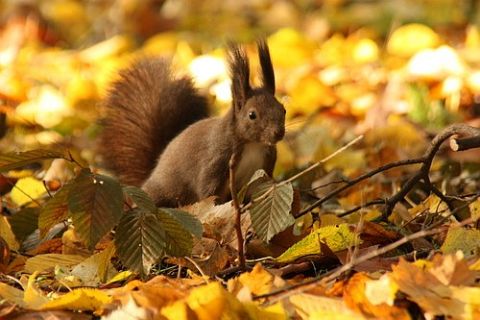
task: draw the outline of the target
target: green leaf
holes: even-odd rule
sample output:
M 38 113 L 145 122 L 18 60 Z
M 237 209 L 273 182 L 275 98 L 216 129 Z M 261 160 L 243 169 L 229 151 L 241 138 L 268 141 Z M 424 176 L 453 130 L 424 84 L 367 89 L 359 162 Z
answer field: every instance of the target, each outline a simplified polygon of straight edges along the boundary
M 252 198 L 255 199 L 261 196 L 272 187 L 274 189 L 264 199 L 254 202 L 250 210 L 250 214 L 254 230 L 261 239 L 267 242 L 276 234 L 284 230 L 296 221 L 290 213 L 293 200 L 293 188 L 290 183 L 277 185 L 271 180 L 257 186 Z
M 166 253 L 172 256 L 185 256 L 190 254 L 193 246 L 193 242 L 191 233 L 181 224 L 177 218 L 172 216 L 172 214 L 167 211 L 163 209 L 158 209 L 158 216 L 165 231 L 165 247 Z M 177 210 L 177 214 L 178 214 L 180 210 Z M 192 218 L 189 222 L 193 222 Z M 198 235 L 198 230 L 196 230 L 196 231 Z M 186 216 L 184 214 L 184 219 Z
M 165 255 L 166 244 L 165 242 L 166 236 L 164 228 L 157 214 L 138 208 L 134 208 L 123 215 L 116 230 L 115 237 L 115 243 L 118 255 L 123 264 L 130 269 L 140 274 L 144 279 L 148 274 L 152 265 Z
M 157 212 L 157 208 L 154 202 L 149 195 L 139 188 L 134 186 L 124 186 L 123 188 L 123 192 L 134 201 L 137 206 L 150 212 L 155 213 Z
M 39 208 L 27 207 L 12 215 L 9 219 L 9 222 L 11 226 L 12 230 L 15 235 L 16 239 L 20 242 L 24 240 L 37 229 L 38 222 Z
M 6 171 L 22 167 L 28 164 L 42 160 L 58 158 L 66 158 L 66 154 L 63 152 L 48 150 L 36 149 L 38 150 L 34 150 L 23 152 L 16 152 L 12 153 L 0 154 L 0 171 Z
M 141 208 L 134 208 L 126 213 L 120 221 L 115 234 L 115 243 L 118 255 L 123 264 L 130 269 L 139 273 L 143 278 L 148 275 L 152 265 L 167 254 L 174 256 L 184 256 L 190 254 L 193 244 L 192 236 L 188 230 L 179 223 L 176 217 L 172 216 L 173 212 L 165 209 L 160 209 L 155 214 Z M 191 218 L 189 224 L 194 223 Z M 176 213 L 181 212 L 179 209 Z
M 40 236 L 43 238 L 52 227 L 61 222 L 67 219 L 68 215 L 68 197 L 70 190 L 71 184 L 65 184 L 60 190 L 55 193 L 51 199 L 41 208 L 38 219 L 38 227 L 40 230 Z
M 68 205 L 76 232 L 85 242 L 90 249 L 93 249 L 96 243 L 116 225 L 122 216 L 123 210 L 123 195 L 121 186 L 115 179 L 101 175 L 93 174 L 87 169 L 83 169 L 72 183 L 68 197 Z
M 335 252 L 346 249 L 354 245 L 361 243 L 360 240 L 356 234 L 350 230 L 348 224 L 344 223 L 339 225 L 332 225 L 323 227 L 316 230 L 286 250 L 283 254 L 276 258 L 277 262 L 283 263 L 293 261 L 303 256 L 318 254 L 322 254 L 320 242 L 325 243 L 332 252 Z
M 241 188 L 237 195 L 239 203 L 243 203 L 245 199 L 246 198 L 250 198 L 252 194 L 260 185 L 268 182 L 273 180 L 268 176 L 268 174 L 262 169 L 258 169 L 252 176 L 247 184 Z
M 179 209 L 165 208 L 160 208 L 159 211 L 167 213 L 175 219 L 190 233 L 199 238 L 203 235 L 203 227 L 201 222 L 193 215 L 188 212 Z

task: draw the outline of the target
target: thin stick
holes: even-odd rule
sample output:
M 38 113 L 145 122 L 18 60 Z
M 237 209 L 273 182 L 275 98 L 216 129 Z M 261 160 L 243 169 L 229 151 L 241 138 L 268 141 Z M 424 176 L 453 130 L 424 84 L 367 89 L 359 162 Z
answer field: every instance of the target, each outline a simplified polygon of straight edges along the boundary
M 235 228 L 237 237 L 238 245 L 238 251 L 239 267 L 243 270 L 245 270 L 246 266 L 245 256 L 244 251 L 244 241 L 241 226 L 241 211 L 235 187 L 235 169 L 237 165 L 237 155 L 235 151 L 231 157 L 229 161 L 230 190 L 233 204 L 235 211 Z
M 276 186 L 281 186 L 285 184 L 290 183 L 295 180 L 318 167 L 319 165 L 324 163 L 336 156 L 340 153 L 344 151 L 362 139 L 364 135 L 361 135 L 351 141 L 347 144 L 326 157 L 310 166 L 302 171 L 286 180 L 279 182 Z M 272 192 L 275 187 L 275 185 L 267 190 L 260 196 L 252 200 L 241 208 L 242 212 L 244 212 L 250 208 L 253 204 L 266 198 Z
M 328 161 L 339 154 L 358 142 L 359 141 L 365 136 L 361 135 L 351 141 L 347 144 L 334 152 L 328 156 L 319 161 L 302 171 L 286 180 L 283 181 L 279 183 L 279 185 L 289 183 L 295 180 L 309 172 L 315 169 L 322 164 Z

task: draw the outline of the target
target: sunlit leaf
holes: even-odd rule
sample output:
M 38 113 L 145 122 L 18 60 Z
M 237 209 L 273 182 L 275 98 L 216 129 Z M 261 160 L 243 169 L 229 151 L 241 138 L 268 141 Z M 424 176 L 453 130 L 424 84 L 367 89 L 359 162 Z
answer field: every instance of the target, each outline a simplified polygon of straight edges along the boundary
M 44 292 L 40 289 L 36 281 L 39 272 L 36 271 L 28 277 L 28 281 L 26 286 L 24 289 L 24 297 L 25 307 L 28 309 L 39 309 L 42 305 L 48 301 L 48 299 Z
M 276 259 L 279 262 L 286 262 L 293 261 L 300 257 L 313 254 L 322 254 L 321 249 L 321 243 L 325 243 L 331 251 L 336 252 L 350 247 L 357 244 L 361 243 L 357 235 L 352 231 L 350 229 L 348 224 L 344 223 L 342 224 L 333 226 L 333 225 L 323 227 L 316 230 L 306 237 L 292 246 Z
M 447 254 L 451 254 L 456 253 L 457 250 L 461 250 L 466 257 L 469 257 L 478 254 L 480 239 L 480 230 L 474 229 L 468 229 L 461 227 L 451 227 L 448 231 L 447 236 L 445 240 L 440 249 L 443 253 Z
M 312 319 L 338 320 L 336 319 L 345 320 L 367 319 L 360 314 L 354 312 L 346 306 L 345 302 L 342 299 L 329 297 L 319 296 L 308 294 L 297 294 L 290 297 L 289 299 L 295 309 L 296 313 L 302 317 L 302 319 Z
M 98 311 L 106 304 L 110 303 L 112 299 L 108 294 L 103 291 L 97 289 L 89 288 L 82 288 L 80 289 L 76 289 L 61 296 L 53 300 L 47 302 L 42 305 L 40 309 L 43 310 L 47 310 L 58 309 L 78 311 Z
M 42 181 L 40 181 L 32 177 L 27 177 L 18 180 L 11 192 L 11 197 L 14 202 L 19 206 L 25 205 L 26 204 L 37 199 L 46 193 L 46 189 Z
M 18 250 L 20 246 L 13 232 L 9 222 L 6 216 L 0 215 L 0 237 L 2 237 L 5 241 L 10 249 L 17 250 Z
M 4 299 L 21 307 L 24 307 L 25 304 L 23 299 L 24 297 L 24 292 L 21 290 L 17 288 L 11 286 L 5 283 L 0 282 L 0 296 L 3 300 Z
M 117 224 L 123 213 L 123 194 L 120 184 L 115 180 L 106 176 L 93 174 L 88 170 L 83 170 L 72 183 L 68 198 L 68 205 L 76 231 L 90 249 Z
M 408 57 L 421 50 L 435 47 L 439 42 L 439 37 L 432 29 L 425 25 L 412 23 L 402 26 L 396 29 L 391 35 L 387 45 L 388 52 L 392 54 L 404 57 Z

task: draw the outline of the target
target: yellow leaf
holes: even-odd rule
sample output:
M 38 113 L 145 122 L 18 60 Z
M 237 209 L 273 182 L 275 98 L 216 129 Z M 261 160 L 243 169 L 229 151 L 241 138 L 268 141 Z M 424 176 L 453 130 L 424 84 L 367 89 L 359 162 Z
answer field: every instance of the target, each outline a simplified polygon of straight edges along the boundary
M 289 113 L 298 114 L 296 113 L 309 114 L 316 110 L 317 108 L 331 106 L 338 100 L 331 88 L 325 85 L 315 76 L 309 75 L 298 80 L 293 88 L 291 89 L 290 94 L 291 101 L 286 109 Z
M 85 257 L 80 256 L 76 255 L 54 254 L 42 254 L 44 255 L 39 255 L 29 258 L 26 262 L 25 267 L 25 271 L 31 273 L 38 271 L 42 271 L 49 268 L 52 268 L 58 265 L 59 266 L 69 267 L 77 264 L 85 260 Z
M 72 110 L 70 106 L 66 101 L 64 95 L 51 85 L 44 85 L 43 86 L 32 89 L 31 94 L 32 95 L 31 99 L 20 104 L 15 110 L 15 119 L 20 123 L 22 119 L 27 122 L 34 122 L 39 124 L 45 128 L 51 128 L 57 125 L 66 117 L 72 115 Z
M 472 229 L 468 229 L 461 227 L 451 227 L 448 231 L 446 238 L 440 249 L 444 254 L 452 253 L 456 253 L 457 250 L 461 250 L 466 257 L 470 257 L 477 254 L 478 252 L 480 240 L 480 230 Z
M 161 309 L 161 314 L 165 317 L 170 320 L 186 320 L 195 319 L 196 315 L 186 302 L 182 300 L 173 303 Z
M 344 223 L 339 225 L 322 227 L 314 231 L 309 235 L 292 246 L 288 249 L 280 256 L 276 258 L 277 262 L 289 262 L 306 255 L 321 254 L 321 243 L 325 243 L 334 253 L 360 243 L 362 242 L 355 233 L 351 231 L 348 224 Z
M 384 303 L 392 307 L 398 290 L 398 287 L 394 281 L 392 281 L 388 274 L 385 274 L 377 280 L 367 280 L 365 283 L 365 295 L 368 300 L 374 305 L 378 305 Z
M 118 273 L 110 279 L 108 280 L 107 284 L 111 284 L 117 282 L 125 281 L 127 279 L 134 274 L 133 273 L 133 272 L 126 270 L 128 271 L 123 271 Z
M 366 319 L 361 315 L 354 312 L 347 307 L 342 299 L 311 295 L 312 294 L 297 294 L 289 298 L 295 309 L 302 319 L 336 320 L 337 319 L 343 320 Z
M 239 277 L 228 280 L 228 288 L 231 293 L 238 297 L 238 292 L 245 288 L 248 288 L 250 294 L 261 295 L 270 292 L 273 284 L 274 276 L 270 273 L 265 270 L 260 264 L 256 264 L 252 271 L 243 273 Z
M 332 226 L 341 224 L 346 222 L 344 219 L 339 217 L 335 214 L 323 214 L 321 215 L 320 216 L 320 225 L 323 227 L 328 226 Z
M 400 27 L 393 32 L 387 44 L 387 51 L 391 54 L 403 57 L 409 57 L 418 52 L 424 49 L 436 47 L 440 41 L 439 37 L 432 29 L 425 25 L 413 23 L 414 24 L 408 24 Z
M 472 219 L 476 220 L 480 218 L 480 199 L 476 199 L 475 201 L 469 204 L 469 206 L 471 217 Z
M 357 41 L 354 45 L 352 54 L 354 62 L 361 63 L 366 63 L 378 61 L 379 51 L 377 44 L 372 39 L 364 38 Z
M 244 303 L 244 307 L 249 315 L 249 319 L 256 320 L 284 320 L 288 319 L 287 313 L 282 304 L 279 302 L 266 308 L 261 308 L 253 303 Z
M 19 207 L 32 201 L 32 199 L 37 199 L 46 193 L 45 185 L 40 181 L 32 177 L 27 177 L 18 180 L 11 192 L 11 198 Z
M 408 295 L 410 299 L 419 305 L 424 311 L 434 315 L 440 315 L 451 316 L 456 319 L 462 314 L 465 306 L 464 302 L 454 298 L 453 299 L 451 287 L 440 282 L 432 273 L 406 261 L 401 259 L 398 265 L 392 267 L 391 277 L 396 283 L 400 291 Z
M 102 291 L 97 289 L 87 288 L 80 289 L 76 289 L 56 299 L 49 301 L 45 303 L 41 306 L 41 310 L 62 309 L 72 310 L 75 311 L 79 310 L 86 311 L 100 311 L 103 305 L 110 303 L 112 299 L 109 295 Z
M 48 299 L 38 287 L 36 284 L 36 278 L 38 275 L 38 271 L 29 276 L 28 280 L 27 285 L 24 292 L 24 299 L 25 307 L 29 309 L 33 309 L 38 310 L 44 303 L 48 302 Z
M 172 55 L 176 50 L 178 42 L 178 34 L 174 32 L 162 32 L 164 33 L 159 33 L 151 37 L 147 40 L 143 46 L 143 51 L 148 55 L 157 55 L 161 54 L 163 55 L 168 54 Z
M 8 221 L 6 216 L 2 215 L 0 215 L 0 237 L 4 239 L 10 249 L 17 250 L 18 250 L 20 246 L 19 245 L 13 233 L 10 225 Z
M 293 67 L 307 62 L 311 57 L 313 53 L 313 46 L 301 33 L 291 28 L 284 28 L 279 30 L 268 38 L 268 41 L 272 58 L 273 64 L 278 67 Z M 288 52 L 288 54 L 284 53 Z
M 24 298 L 24 293 L 23 291 L 16 288 L 8 285 L 4 283 L 0 282 L 0 296 L 1 298 L 6 300 L 11 303 L 15 304 L 21 307 L 24 307 L 25 305 L 23 298 Z
M 76 74 L 73 78 L 68 84 L 66 91 L 66 96 L 71 106 L 82 106 L 81 102 L 94 100 L 99 98 L 97 88 L 95 82 L 91 79 L 87 78 L 84 74 Z
M 230 294 L 218 282 L 214 282 L 207 285 L 199 287 L 191 291 L 191 292 L 187 299 L 187 304 L 196 314 L 199 320 L 222 319 L 244 319 L 248 318 L 246 311 L 242 307 L 241 303 Z

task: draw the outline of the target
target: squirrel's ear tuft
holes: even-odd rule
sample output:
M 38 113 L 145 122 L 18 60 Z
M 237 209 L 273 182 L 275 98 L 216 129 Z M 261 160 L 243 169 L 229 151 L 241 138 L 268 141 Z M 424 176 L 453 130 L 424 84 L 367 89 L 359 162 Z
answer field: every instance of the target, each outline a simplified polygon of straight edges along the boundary
M 230 73 L 232 84 L 232 99 L 236 110 L 240 110 L 245 103 L 251 90 L 249 79 L 250 75 L 249 62 L 245 51 L 236 44 L 230 42 L 229 47 L 229 63 Z
M 271 60 L 269 49 L 265 39 L 261 39 L 257 41 L 259 59 L 261 67 L 262 73 L 262 85 L 264 89 L 265 89 L 273 95 L 275 92 L 275 79 L 274 72 Z

